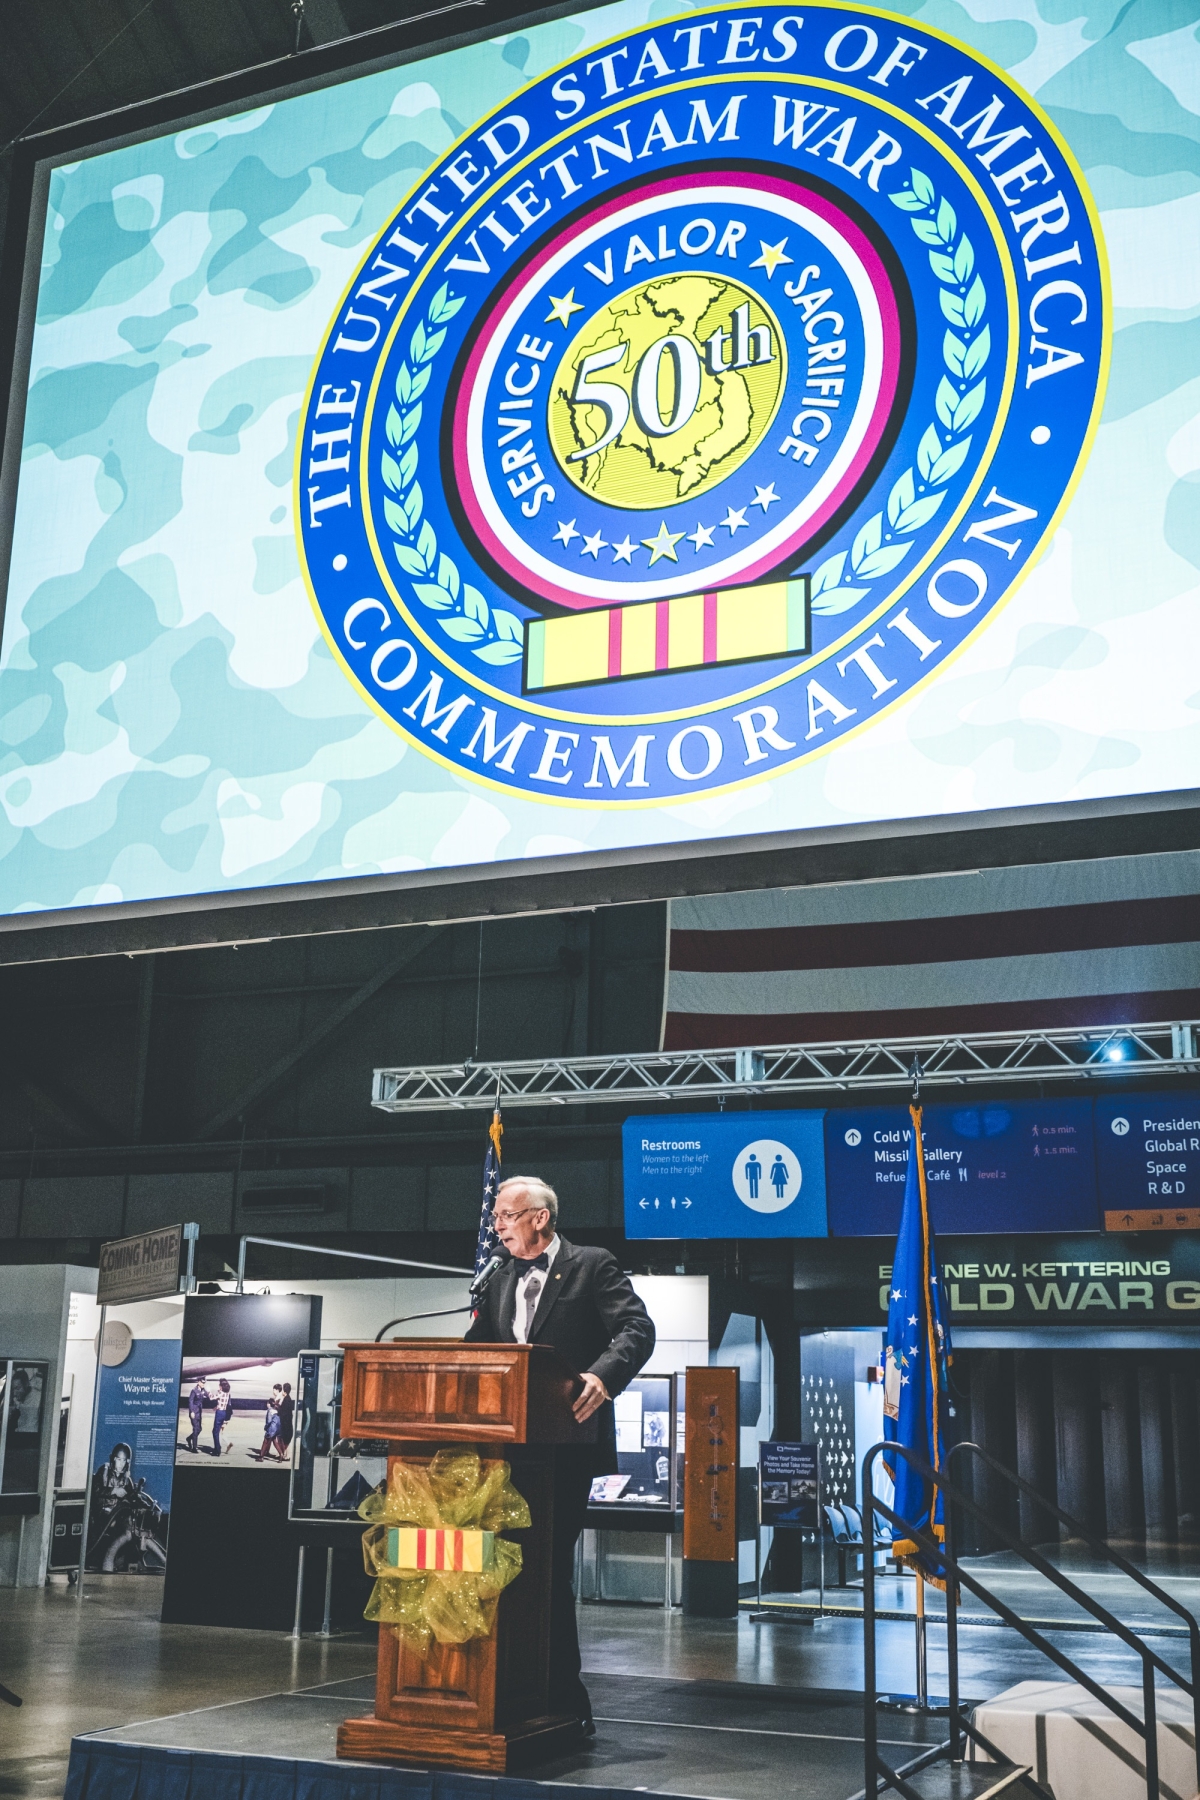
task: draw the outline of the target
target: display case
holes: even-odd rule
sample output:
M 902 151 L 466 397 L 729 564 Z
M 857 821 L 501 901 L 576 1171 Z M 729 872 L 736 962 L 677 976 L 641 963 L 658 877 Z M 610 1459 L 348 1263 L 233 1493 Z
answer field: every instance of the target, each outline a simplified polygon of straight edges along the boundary
M 647 1521 L 663 1521 L 661 1528 L 669 1531 L 671 1518 L 682 1509 L 683 1431 L 683 1375 L 671 1375 L 637 1377 L 615 1400 L 618 1474 L 596 1477 L 589 1498 L 589 1523 L 603 1529 L 608 1518 L 614 1520 L 631 1514 L 644 1515 Z
M 344 1523 L 363 1528 L 356 1508 L 386 1480 L 387 1445 L 382 1441 L 341 1437 L 343 1354 L 339 1351 L 306 1351 L 299 1357 L 297 1428 L 293 1438 L 288 1517 L 295 1522 Z
M 47 1396 L 50 1364 L 45 1360 L 13 1358 L 0 1360 L 0 1514 L 35 1514 L 40 1507 L 39 1482 L 44 1434 L 47 1429 Z

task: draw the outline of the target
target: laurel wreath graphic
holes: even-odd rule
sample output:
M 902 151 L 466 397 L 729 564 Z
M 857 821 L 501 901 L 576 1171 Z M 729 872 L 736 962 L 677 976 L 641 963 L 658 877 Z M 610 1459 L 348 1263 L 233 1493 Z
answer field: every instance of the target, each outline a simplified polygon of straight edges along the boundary
M 812 580 L 812 611 L 829 617 L 847 611 L 868 593 L 871 583 L 893 572 L 913 549 L 913 535 L 935 515 L 946 497 L 946 487 L 968 456 L 973 425 L 985 402 L 987 381 L 982 373 L 991 353 L 990 328 L 984 320 L 986 293 L 968 234 L 959 231 L 956 211 L 924 172 L 912 166 L 909 186 L 890 196 L 894 205 L 909 215 L 913 231 L 929 248 L 930 268 L 941 286 L 940 305 L 948 324 L 943 341 L 944 373 L 935 392 L 935 417 L 919 440 L 915 462 L 893 484 L 884 507 L 863 524 L 849 550 L 836 552 L 817 567 Z M 425 515 L 415 438 L 422 416 L 422 398 L 447 333 L 445 327 L 465 303 L 442 284 L 410 337 L 408 359 L 399 366 L 384 428 L 391 450 L 381 455 L 385 520 L 396 541 L 392 547 L 419 603 L 434 614 L 439 630 L 483 663 L 498 667 L 521 659 L 524 627 L 514 613 L 489 605 L 480 590 L 463 581 L 454 560 L 439 549 L 437 535 Z
M 419 457 L 414 439 L 422 418 L 422 396 L 433 374 L 432 365 L 446 338 L 446 325 L 461 309 L 465 298 L 453 296 L 444 283 L 432 297 L 424 321 L 417 324 L 410 337 L 408 359 L 400 364 L 385 423 L 385 434 L 393 452 L 382 452 L 381 471 L 384 484 L 394 498 L 384 495 L 383 512 L 395 540 L 393 550 L 418 602 L 433 613 L 440 631 L 483 663 L 499 666 L 521 659 L 523 648 L 523 626 L 512 612 L 489 605 L 480 590 L 463 581 L 455 562 L 439 548 L 436 533 L 424 514 L 424 496 L 417 476 Z
M 971 442 L 971 427 L 984 405 L 987 379 L 981 375 L 991 352 L 990 329 L 983 319 L 987 298 L 967 233 L 959 232 L 956 213 L 948 200 L 937 195 L 933 182 L 919 169 L 911 167 L 909 186 L 890 196 L 894 205 L 910 215 L 913 232 L 929 249 L 929 264 L 941 287 L 940 304 L 948 326 L 942 345 L 946 374 L 940 379 L 935 398 L 936 421 L 930 424 L 919 441 L 915 467 L 908 467 L 890 489 L 885 506 L 864 524 L 849 549 L 830 556 L 813 572 L 812 611 L 833 616 L 847 610 L 869 592 L 869 583 L 891 573 L 912 550 L 912 535 L 933 517 L 946 497 L 946 486 L 965 461 Z

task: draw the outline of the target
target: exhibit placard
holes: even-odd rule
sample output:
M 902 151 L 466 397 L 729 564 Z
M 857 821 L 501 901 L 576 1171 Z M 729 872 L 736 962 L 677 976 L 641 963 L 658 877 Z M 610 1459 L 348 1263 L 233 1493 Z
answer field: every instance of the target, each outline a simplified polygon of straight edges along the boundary
M 737 1478 L 739 1455 L 739 1378 L 737 1369 L 720 1367 L 689 1367 L 686 1372 L 683 1556 L 689 1560 L 720 1563 L 737 1561 Z
M 759 1447 L 759 1523 L 777 1528 L 817 1530 L 819 1526 L 819 1474 L 820 1446 L 815 1443 L 790 1443 L 764 1440 Z
M 585 869 L 741 848 L 758 837 L 897 831 L 915 820 L 1092 806 L 1200 787 L 1188 635 L 1199 550 L 1188 528 L 1196 406 L 1189 369 L 1198 209 L 1178 160 L 1193 117 L 1178 96 L 1179 35 L 1165 18 L 1130 42 L 1087 0 L 1073 34 L 1014 0 L 952 26 L 832 1 L 697 9 L 665 20 L 650 0 L 618 0 L 356 72 L 315 63 L 306 91 L 250 95 L 217 117 L 121 116 L 121 138 L 47 148 L 35 172 L 0 532 L 11 539 L 0 664 L 0 923 L 226 903 L 232 894 L 341 893 L 446 882 L 448 870 Z M 1122 323 L 1119 376 L 1103 421 L 1115 317 Z
M 165 1569 L 173 1481 L 176 1410 L 181 1354 L 177 1339 L 135 1338 L 126 1357 L 117 1365 L 100 1367 L 96 1433 L 96 1462 L 92 1471 L 86 1566 L 107 1573 L 126 1571 L 161 1575 Z
M 97 1303 L 103 1305 L 154 1298 L 178 1292 L 183 1228 L 181 1223 L 118 1240 L 110 1240 L 101 1246 L 98 1269 Z
M 823 1113 L 815 1109 L 806 1111 L 734 1112 L 628 1117 L 622 1135 L 626 1236 L 632 1238 L 747 1238 L 824 1236 L 827 1229 Z

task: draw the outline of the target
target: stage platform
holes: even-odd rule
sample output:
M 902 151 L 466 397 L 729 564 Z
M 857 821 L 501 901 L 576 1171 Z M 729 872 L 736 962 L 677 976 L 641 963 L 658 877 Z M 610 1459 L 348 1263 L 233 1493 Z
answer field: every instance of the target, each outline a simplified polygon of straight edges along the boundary
M 863 1788 L 861 1697 L 851 1693 L 703 1681 L 589 1674 L 598 1732 L 588 1748 L 513 1778 L 337 1761 L 335 1733 L 341 1719 L 371 1713 L 374 1678 L 364 1676 L 163 1717 L 73 1738 L 65 1800 L 454 1800 L 490 1795 L 493 1800 L 548 1800 L 547 1787 L 569 1785 L 583 1797 L 653 1793 L 688 1800 L 849 1800 Z M 895 1768 L 944 1738 L 944 1722 L 885 1715 L 880 1717 L 881 1750 Z M 996 1784 L 998 1771 L 938 1768 L 916 1777 L 923 1800 L 978 1800 Z

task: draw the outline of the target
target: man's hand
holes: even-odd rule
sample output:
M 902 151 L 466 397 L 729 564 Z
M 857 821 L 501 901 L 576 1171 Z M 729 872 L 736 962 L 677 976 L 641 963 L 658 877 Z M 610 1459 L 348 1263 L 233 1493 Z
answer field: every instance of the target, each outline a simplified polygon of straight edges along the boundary
M 591 1417 L 609 1398 L 606 1388 L 598 1376 L 590 1372 L 582 1375 L 583 1391 L 573 1403 L 573 1413 L 577 1422 L 582 1423 Z

